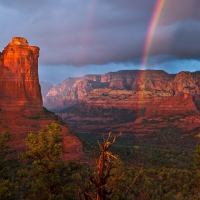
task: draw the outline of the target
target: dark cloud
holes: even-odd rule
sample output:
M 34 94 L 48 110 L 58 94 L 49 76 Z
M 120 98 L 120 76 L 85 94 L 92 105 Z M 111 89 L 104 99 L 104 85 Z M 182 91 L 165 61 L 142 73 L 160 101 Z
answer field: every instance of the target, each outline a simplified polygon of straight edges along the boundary
M 140 63 L 136 64 L 130 63 L 132 62 L 120 63 L 111 63 L 103 65 L 90 65 L 79 67 L 62 65 L 56 66 L 40 66 L 39 69 L 39 74 L 40 74 L 39 78 L 44 81 L 49 82 L 55 85 L 68 78 L 69 77 L 81 77 L 87 74 L 102 74 L 110 72 L 114 72 L 120 70 L 127 70 L 146 69 L 163 70 L 171 74 L 179 73 L 181 71 L 189 71 L 193 72 L 199 70 L 200 62 L 200 61 L 194 60 L 179 60 L 170 56 L 164 55 L 166 56 L 159 56 L 151 57 L 149 60 L 149 65 L 144 68 L 141 68 Z
M 21 36 L 26 37 L 30 44 L 39 46 L 41 50 L 40 55 L 40 64 L 53 66 L 64 65 L 84 66 L 88 64 L 97 64 L 135 62 L 141 59 L 143 52 L 149 25 L 154 8 L 157 1 L 155 0 L 96 0 L 61 0 L 57 1 L 53 0 L 36 0 L 32 1 L 22 0 L 0 0 L 0 23 L 2 28 L 0 42 L 2 49 L 10 41 L 13 36 Z M 154 59 L 157 58 L 166 58 L 196 59 L 200 58 L 200 0 L 166 0 L 154 36 L 149 55 L 152 57 L 150 64 L 158 62 L 163 59 Z

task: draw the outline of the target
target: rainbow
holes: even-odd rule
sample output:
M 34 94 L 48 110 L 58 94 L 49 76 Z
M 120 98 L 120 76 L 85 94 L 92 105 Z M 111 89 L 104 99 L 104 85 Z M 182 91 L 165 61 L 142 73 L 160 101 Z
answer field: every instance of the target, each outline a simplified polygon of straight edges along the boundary
M 97 5 L 98 4 L 98 0 L 91 0 L 87 7 L 84 27 L 83 29 L 83 33 L 81 41 L 81 47 L 79 60 L 79 64 L 81 65 L 86 63 L 87 62 L 88 46 L 91 35 L 90 36 L 92 28 L 94 21 L 95 14 Z
M 141 69 L 144 70 L 146 69 L 146 67 L 148 60 L 149 55 L 154 36 L 159 20 L 160 17 L 166 0 L 156 0 L 155 6 L 152 17 L 150 21 L 150 22 L 146 38 L 144 48 L 143 54 L 142 56 Z M 140 80 L 142 84 L 143 82 L 143 87 L 142 87 L 138 97 L 139 98 L 138 111 L 140 113 L 138 113 L 141 117 L 141 112 L 144 107 L 144 102 L 143 104 L 144 99 L 144 95 L 142 91 L 145 87 L 145 81 L 147 73 L 147 71 L 142 71 L 140 73 Z
M 145 40 L 145 44 L 142 60 L 142 69 L 145 69 L 146 64 L 147 64 L 149 52 L 150 52 L 151 47 L 153 40 L 153 38 L 157 25 L 162 11 L 166 0 L 157 0 L 157 2 L 153 13 L 149 27 L 147 34 L 146 41 Z

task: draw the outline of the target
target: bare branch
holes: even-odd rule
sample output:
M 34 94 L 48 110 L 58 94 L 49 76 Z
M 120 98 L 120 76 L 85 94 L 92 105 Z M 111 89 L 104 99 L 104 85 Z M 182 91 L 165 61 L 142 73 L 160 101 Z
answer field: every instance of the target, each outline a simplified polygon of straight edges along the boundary
M 138 177 L 139 177 L 143 170 L 141 168 L 138 174 L 134 179 L 133 181 L 127 189 L 126 191 L 126 195 L 127 197 L 128 193 L 133 185 L 134 185 Z

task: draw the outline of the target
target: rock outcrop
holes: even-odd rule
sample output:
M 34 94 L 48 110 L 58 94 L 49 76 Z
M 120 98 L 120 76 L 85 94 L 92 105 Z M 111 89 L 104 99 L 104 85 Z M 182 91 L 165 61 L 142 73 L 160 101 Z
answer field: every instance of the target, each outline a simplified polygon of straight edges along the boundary
M 9 111 L 14 112 L 23 111 L 24 113 L 29 112 L 33 113 L 42 111 L 42 102 L 41 91 L 39 83 L 38 74 L 38 66 L 39 48 L 34 46 L 29 46 L 29 45 L 26 39 L 19 37 L 15 37 L 4 49 L 0 56 L 1 63 L 0 66 L 0 107 L 1 111 Z
M 45 130 L 47 125 L 53 122 L 56 122 L 62 125 L 63 145 L 65 151 L 63 157 L 66 159 L 79 159 L 82 153 L 82 144 L 68 124 L 64 123 L 60 118 L 47 110 L 43 108 L 41 90 L 38 77 L 38 66 L 39 48 L 34 46 L 30 46 L 25 38 L 19 37 L 14 37 L 10 43 L 5 47 L 2 53 L 0 53 L 0 133 L 5 130 L 9 131 L 15 139 L 13 142 L 13 146 L 17 148 L 17 153 L 23 152 L 26 147 L 25 146 L 24 140 L 29 132 L 34 132 L 36 133 L 41 130 Z M 65 142 L 69 140 L 71 143 Z
M 43 99 L 43 103 L 46 108 L 51 109 L 60 109 L 71 106 L 77 103 L 78 101 L 76 89 L 74 86 L 79 79 L 80 78 L 69 78 L 67 79 L 61 83 L 58 84 L 50 90 L 47 94 Z

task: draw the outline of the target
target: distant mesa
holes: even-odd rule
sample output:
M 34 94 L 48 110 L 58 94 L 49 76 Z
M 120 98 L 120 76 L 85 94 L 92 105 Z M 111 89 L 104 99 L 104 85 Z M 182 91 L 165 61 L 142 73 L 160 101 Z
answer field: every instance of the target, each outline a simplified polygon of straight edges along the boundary
M 118 107 L 120 101 L 120 107 L 128 107 L 133 108 L 133 103 L 135 109 L 142 104 L 149 107 L 152 103 L 155 104 L 159 103 L 160 104 L 167 100 L 170 96 L 175 99 L 177 95 L 177 97 L 182 95 L 186 97 L 190 94 L 194 101 L 195 104 L 199 109 L 200 103 L 197 96 L 200 96 L 200 72 L 189 73 L 191 72 L 180 72 L 179 74 L 173 75 L 169 74 L 162 70 L 120 70 L 122 71 L 112 72 L 100 75 L 87 75 L 83 77 L 79 78 L 69 78 L 58 84 L 51 89 L 44 98 L 43 102 L 45 107 L 49 109 L 56 110 L 60 110 L 74 105 L 80 102 L 86 102 L 88 103 L 94 100 L 92 104 L 98 104 L 104 107 L 113 106 Z M 112 104 L 108 103 L 109 95 L 113 92 L 107 93 L 109 94 L 103 93 L 104 89 L 110 91 L 114 91 L 118 90 L 118 94 L 115 96 L 120 96 L 119 94 L 120 92 L 122 96 L 126 95 L 122 93 L 130 93 L 132 97 L 132 100 L 128 102 L 127 97 L 125 99 L 127 102 L 127 104 L 122 100 L 115 98 Z M 172 112 L 176 111 L 172 108 Z M 105 94 L 107 96 L 102 96 Z M 117 101 L 119 102 L 115 105 Z M 89 96 L 91 99 L 90 101 Z

